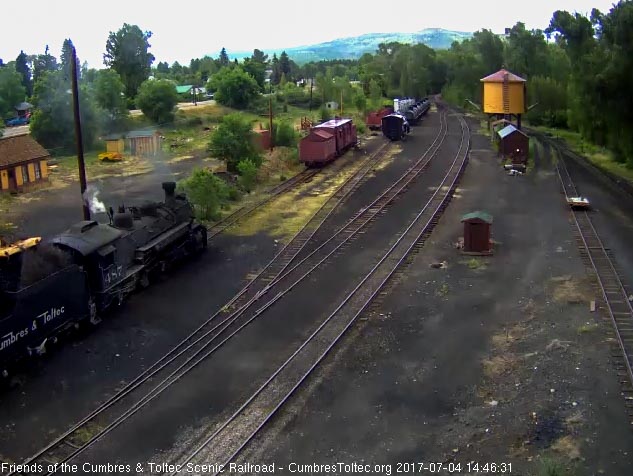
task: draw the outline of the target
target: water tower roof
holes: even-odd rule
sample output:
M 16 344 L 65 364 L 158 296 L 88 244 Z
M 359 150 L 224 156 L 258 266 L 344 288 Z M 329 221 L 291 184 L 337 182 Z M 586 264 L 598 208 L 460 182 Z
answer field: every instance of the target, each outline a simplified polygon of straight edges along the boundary
M 508 82 L 526 82 L 526 80 L 510 72 L 505 69 L 502 69 L 480 80 L 482 82 L 503 82 L 506 74 L 508 75 Z

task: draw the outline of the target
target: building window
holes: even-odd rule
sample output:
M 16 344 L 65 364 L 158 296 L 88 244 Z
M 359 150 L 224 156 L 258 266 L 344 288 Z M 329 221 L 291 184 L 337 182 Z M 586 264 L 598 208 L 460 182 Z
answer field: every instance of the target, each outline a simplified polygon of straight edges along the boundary
M 23 183 L 27 183 L 31 180 L 29 180 L 28 171 L 28 166 L 26 165 L 22 165 L 21 168 L 22 177 Z
M 35 162 L 34 165 L 35 175 L 35 179 L 37 180 L 41 179 L 41 171 L 40 164 L 39 162 Z

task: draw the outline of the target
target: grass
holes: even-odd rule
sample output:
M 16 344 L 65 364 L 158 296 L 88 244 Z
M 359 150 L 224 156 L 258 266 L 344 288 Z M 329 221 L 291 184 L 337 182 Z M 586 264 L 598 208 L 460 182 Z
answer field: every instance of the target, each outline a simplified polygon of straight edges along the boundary
M 570 150 L 587 158 L 591 163 L 604 170 L 627 180 L 633 184 L 633 169 L 615 161 L 611 152 L 605 148 L 591 143 L 584 140 L 579 133 L 572 131 L 539 126 L 533 128 L 539 131 L 549 134 L 556 138 L 560 138 L 565 141 Z
M 537 473 L 537 476 L 569 476 L 569 474 L 566 470 L 562 464 L 552 459 L 547 458 L 542 460 Z

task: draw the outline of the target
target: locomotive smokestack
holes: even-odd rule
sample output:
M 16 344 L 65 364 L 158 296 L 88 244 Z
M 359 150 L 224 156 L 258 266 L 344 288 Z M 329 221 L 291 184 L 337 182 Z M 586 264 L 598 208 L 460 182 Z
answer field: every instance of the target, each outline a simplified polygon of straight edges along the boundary
M 165 196 L 166 200 L 170 198 L 173 198 L 175 194 L 176 184 L 175 182 L 162 182 L 162 187 L 165 192 Z

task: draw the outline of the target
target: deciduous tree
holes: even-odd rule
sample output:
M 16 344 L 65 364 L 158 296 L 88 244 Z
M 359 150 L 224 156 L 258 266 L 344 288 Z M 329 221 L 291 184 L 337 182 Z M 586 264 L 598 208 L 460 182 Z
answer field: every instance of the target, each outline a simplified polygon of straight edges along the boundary
M 104 56 L 104 64 L 118 72 L 125 87 L 126 96 L 131 99 L 135 98 L 142 83 L 150 76 L 151 66 L 155 58 L 149 51 L 150 45 L 148 41 L 152 35 L 150 31 L 144 32 L 137 26 L 125 23 L 116 33 L 110 32 L 106 45 L 106 52 Z
M 20 74 L 11 67 L 6 66 L 1 68 L 0 69 L 0 124 L 4 125 L 4 118 L 12 117 L 14 114 L 14 106 L 25 100 L 26 91 L 22 83 Z
M 217 73 L 213 75 L 209 82 L 208 89 L 215 91 L 215 100 L 224 105 L 235 108 L 240 109 L 246 108 L 259 94 L 259 88 L 255 79 L 238 66 L 231 68 L 223 68 Z
M 94 85 L 95 95 L 95 99 L 99 107 L 108 113 L 108 120 L 105 125 L 108 132 L 111 132 L 119 126 L 127 116 L 128 112 L 124 95 L 124 86 L 117 72 L 111 69 L 98 70 Z
M 75 146 L 73 107 L 72 106 L 72 97 L 69 91 L 68 84 L 61 71 L 55 71 L 44 75 L 35 85 L 32 101 L 36 107 L 31 119 L 30 128 L 33 136 L 45 147 L 51 149 L 63 149 L 69 151 L 74 150 Z M 89 88 L 84 85 L 80 85 L 79 97 L 80 101 L 79 105 L 82 122 L 83 141 L 86 148 L 91 146 L 100 129 L 100 116 Z

